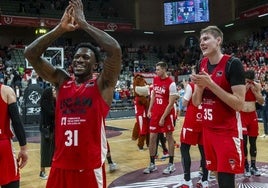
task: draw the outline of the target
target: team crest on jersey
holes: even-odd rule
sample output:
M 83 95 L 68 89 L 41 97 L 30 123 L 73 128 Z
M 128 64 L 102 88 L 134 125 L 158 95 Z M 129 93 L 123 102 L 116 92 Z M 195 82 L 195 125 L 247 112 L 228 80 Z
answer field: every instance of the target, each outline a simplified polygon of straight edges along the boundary
M 216 74 L 217 77 L 221 77 L 223 73 L 222 71 L 218 71 Z
M 232 170 L 234 170 L 235 166 L 235 160 L 233 159 L 229 159 L 229 163 L 231 167 Z
M 95 84 L 95 82 L 93 81 L 88 82 L 85 86 L 86 88 L 89 87 L 93 87 Z

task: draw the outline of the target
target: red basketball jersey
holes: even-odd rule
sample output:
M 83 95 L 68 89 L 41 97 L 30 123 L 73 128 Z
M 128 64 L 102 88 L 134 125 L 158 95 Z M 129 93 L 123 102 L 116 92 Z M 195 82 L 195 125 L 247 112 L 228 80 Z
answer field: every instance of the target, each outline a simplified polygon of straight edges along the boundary
M 17 161 L 14 148 L 12 146 L 12 142 L 11 138 L 13 137 L 13 134 L 11 130 L 10 123 L 11 123 L 9 114 L 8 109 L 8 104 L 2 99 L 1 94 L 0 95 L 0 107 L 1 111 L 0 120 L 0 163 L 1 169 L 0 182 L 0 186 L 9 183 L 13 181 L 16 181 L 20 179 L 20 175 L 19 170 L 17 165 Z M 0 84 L 0 93 L 1 93 L 2 88 L 3 84 Z
M 183 126 L 185 128 L 193 129 L 191 130 L 194 132 L 200 132 L 202 129 L 202 111 L 202 107 L 201 105 L 197 107 L 193 105 L 192 101 L 192 97 L 191 97 L 188 103 L 187 108 L 185 115 Z M 194 85 L 193 83 L 189 83 L 189 85 L 192 89 L 192 94 L 194 91 Z
M 0 106 L 1 110 L 0 121 L 0 140 L 3 139 L 9 139 L 13 137 L 13 134 L 11 130 L 10 123 L 10 118 L 8 110 L 8 105 L 2 98 L 1 96 L 0 98 Z M 1 94 L 2 85 L 1 83 L 0 86 L 0 92 Z
M 156 76 L 153 80 L 153 89 L 155 96 L 154 104 L 153 105 L 152 110 L 152 114 L 162 115 L 168 105 L 169 101 L 170 90 L 169 89 L 172 82 L 173 84 L 173 80 L 169 77 L 162 79 L 160 77 Z M 171 111 L 170 113 L 172 113 Z
M 203 125 L 208 128 L 212 129 L 219 134 L 226 134 L 230 136 L 232 135 L 239 138 L 242 136 L 242 132 L 241 121 L 239 113 L 226 104 L 215 95 L 212 91 L 207 88 L 204 89 L 202 105 L 203 109 Z M 210 75 L 213 81 L 227 92 L 232 94 L 231 86 L 226 77 L 226 66 L 230 56 L 224 55 L 220 61 L 214 69 Z M 208 72 L 208 58 L 204 58 L 201 63 L 200 70 L 202 71 Z
M 105 118 L 109 110 L 109 107 L 102 97 L 97 85 L 96 79 L 92 79 L 81 85 L 80 86 L 76 85 L 74 80 L 66 81 L 61 87 L 57 96 L 56 109 L 56 116 L 55 123 L 56 121 L 55 134 L 55 153 L 54 153 L 52 166 L 55 167 L 65 169 L 93 169 L 100 168 L 104 163 L 107 151 L 107 144 L 105 130 Z

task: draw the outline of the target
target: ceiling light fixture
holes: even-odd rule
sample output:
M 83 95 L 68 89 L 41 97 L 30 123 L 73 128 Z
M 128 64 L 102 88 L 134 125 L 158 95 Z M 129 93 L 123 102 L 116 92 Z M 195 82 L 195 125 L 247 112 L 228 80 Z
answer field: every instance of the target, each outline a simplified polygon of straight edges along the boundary
M 268 13 L 264 13 L 266 14 L 262 14 L 257 17 L 263 17 L 268 15 Z
M 188 30 L 184 31 L 185 35 L 187 33 L 195 33 L 195 30 Z
M 151 35 L 155 33 L 150 31 L 145 31 L 144 34 L 151 34 Z
M 226 24 L 225 27 L 230 27 L 234 25 L 234 23 L 229 23 L 231 24 Z
M 114 32 L 114 30 L 110 29 L 104 29 L 104 31 L 109 32 Z

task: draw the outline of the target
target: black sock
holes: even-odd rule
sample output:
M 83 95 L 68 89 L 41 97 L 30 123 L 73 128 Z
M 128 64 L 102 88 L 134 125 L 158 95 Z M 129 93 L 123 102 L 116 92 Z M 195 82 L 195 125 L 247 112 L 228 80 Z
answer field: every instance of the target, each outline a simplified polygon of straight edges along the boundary
M 113 162 L 111 158 L 112 157 L 107 157 L 107 160 L 109 164 L 112 164 Z
M 150 156 L 150 162 L 154 164 L 155 164 L 155 156 Z
M 174 162 L 174 156 L 170 156 L 169 159 L 169 163 L 173 164 Z
M 251 160 L 251 167 L 256 167 L 255 162 L 256 164 L 256 160 Z
M 248 168 L 249 166 L 248 160 L 246 158 L 245 160 L 245 168 Z

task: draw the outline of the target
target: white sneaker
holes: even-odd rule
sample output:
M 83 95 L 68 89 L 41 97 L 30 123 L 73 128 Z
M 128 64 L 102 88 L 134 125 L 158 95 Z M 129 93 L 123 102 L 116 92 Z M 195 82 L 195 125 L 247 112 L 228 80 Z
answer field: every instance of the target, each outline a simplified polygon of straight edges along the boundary
M 208 181 L 202 181 L 202 179 L 201 179 L 197 182 L 196 187 L 199 188 L 209 188 L 209 184 Z
M 161 160 L 166 160 L 164 159 L 169 158 L 169 153 L 167 152 L 163 152 L 163 156 L 162 154 Z
M 182 181 L 178 184 L 173 186 L 172 188 L 193 188 L 193 185 L 192 180 L 186 181 L 184 180 Z
M 258 137 L 262 138 L 265 138 L 266 136 L 266 134 L 264 134 Z
M 143 173 L 146 174 L 151 174 L 149 173 L 153 172 L 157 170 L 157 166 L 156 168 L 155 164 L 151 163 L 150 164 L 146 169 L 144 169 Z
M 163 155 L 162 158 L 168 158 L 169 156 L 169 152 L 168 151 L 164 152 L 166 151 L 163 151 Z
M 117 170 L 117 164 L 116 163 L 112 163 L 110 164 L 109 165 L 109 172 L 113 172 Z
M 258 169 L 255 167 L 251 167 L 250 170 L 251 174 L 255 176 L 261 176 L 260 170 L 259 172 Z
M 244 176 L 247 177 L 251 177 L 251 173 L 249 167 L 246 167 L 244 171 Z
M 171 163 L 169 163 L 167 167 L 163 170 L 163 174 L 170 174 L 176 170 L 175 167 L 175 165 Z
M 208 178 L 210 180 L 215 180 L 216 178 L 216 172 L 212 171 L 209 171 Z
M 39 177 L 41 178 L 39 179 L 46 180 L 48 179 L 48 177 L 45 172 L 41 171 Z

